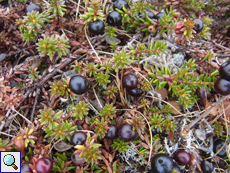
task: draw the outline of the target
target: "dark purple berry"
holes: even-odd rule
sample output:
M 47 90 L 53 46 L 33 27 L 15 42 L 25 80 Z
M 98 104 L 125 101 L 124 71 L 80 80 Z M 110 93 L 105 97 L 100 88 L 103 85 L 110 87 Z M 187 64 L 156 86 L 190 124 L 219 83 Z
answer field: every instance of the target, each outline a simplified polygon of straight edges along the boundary
M 107 23 L 112 26 L 120 26 L 122 23 L 122 17 L 120 13 L 116 11 L 112 11 L 114 12 L 109 13 L 107 17 Z
M 219 79 L 218 78 L 214 84 L 214 88 L 218 94 L 222 95 L 226 95 L 230 94 L 230 82 L 227 80 L 220 78 Z
M 194 28 L 193 28 L 196 32 L 197 33 L 201 32 L 203 28 L 203 21 L 202 20 L 197 18 L 197 19 L 192 20 L 195 22 Z
M 136 97 L 140 97 L 143 93 L 143 91 L 139 88 L 135 88 L 131 90 L 127 90 L 127 93 L 131 96 Z
M 72 153 L 74 154 L 71 155 L 71 159 L 74 164 L 78 166 L 82 165 L 83 164 L 86 162 L 84 158 L 83 157 L 79 157 L 79 154 Z
M 118 135 L 121 140 L 127 142 L 132 141 L 137 137 L 137 133 L 135 129 L 135 131 L 133 131 L 133 126 L 127 123 L 123 123 L 125 124 L 121 124 L 118 129 Z
M 201 162 L 201 168 L 203 172 L 204 173 L 213 173 L 211 172 L 215 169 L 214 168 L 213 164 L 205 160 Z
M 227 80 L 230 81 L 230 62 L 228 61 L 224 63 L 220 66 L 219 71 L 219 73 L 221 77 L 222 78 Z
M 88 80 L 84 77 L 80 75 L 76 75 L 72 77 L 71 78 L 69 82 L 69 87 L 72 92 L 76 94 L 80 94 L 78 95 L 85 93 L 87 91 L 88 87 L 89 83 L 88 85 Z
M 30 168 L 29 164 L 32 164 L 29 162 L 25 162 L 21 164 L 21 173 L 33 173 L 32 169 Z
M 89 31 L 92 35 L 97 35 L 105 33 L 104 32 L 105 26 L 104 22 L 100 20 L 96 20 L 96 21 L 91 22 L 88 27 Z
M 81 145 L 85 144 L 87 136 L 85 133 L 86 132 L 79 131 L 75 131 L 72 136 L 71 139 L 71 144 L 76 145 Z
M 26 12 L 26 13 L 34 11 L 38 11 L 40 14 L 42 11 L 42 9 L 40 5 L 33 3 L 32 3 L 28 5 L 25 10 Z
M 116 0 L 113 5 L 113 9 L 115 10 L 116 9 L 123 10 L 123 5 L 124 5 L 126 9 L 130 8 L 128 4 L 125 0 Z
M 191 157 L 189 153 L 182 149 L 180 149 L 176 151 L 173 155 L 174 160 L 179 164 L 181 165 L 185 165 L 190 163 L 191 161 Z
M 38 159 L 35 164 L 35 169 L 37 173 L 49 173 L 51 172 L 53 167 L 53 163 L 51 159 L 49 158 L 43 157 L 39 159 Z
M 168 155 L 164 154 L 156 154 L 151 160 L 151 166 L 154 173 L 171 173 L 172 169 L 173 169 L 174 163 L 172 159 Z
M 156 14 L 153 18 L 157 20 L 158 20 L 162 17 L 164 16 L 164 12 L 160 12 Z
M 118 136 L 118 129 L 116 125 L 112 124 L 108 124 L 109 128 L 107 131 L 106 135 L 105 133 L 105 138 L 110 139 L 116 139 Z
M 149 18 L 152 19 L 154 19 L 155 14 L 151 11 L 146 10 L 147 13 Z
M 203 86 L 203 88 L 199 88 L 199 86 L 196 90 L 196 93 L 199 98 L 202 99 L 206 97 L 206 90 Z
M 123 76 L 122 83 L 123 87 L 127 89 L 133 89 L 137 87 L 138 80 L 136 76 L 133 74 L 127 74 Z
M 226 156 L 227 154 L 226 155 L 226 150 L 228 146 L 227 143 L 226 145 L 224 140 L 217 139 L 219 140 L 214 141 L 213 152 L 216 153 L 217 153 L 218 150 L 225 144 L 225 145 L 222 150 L 221 149 L 217 155 L 218 156 L 222 158 Z

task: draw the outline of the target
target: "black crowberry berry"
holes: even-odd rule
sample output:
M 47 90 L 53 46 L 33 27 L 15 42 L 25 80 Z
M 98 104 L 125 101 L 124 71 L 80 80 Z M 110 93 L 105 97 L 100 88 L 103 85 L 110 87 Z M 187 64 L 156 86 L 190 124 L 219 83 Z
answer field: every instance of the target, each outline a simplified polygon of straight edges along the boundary
M 89 31 L 92 35 L 97 35 L 105 33 L 104 32 L 105 26 L 104 22 L 100 20 L 96 20 L 96 21 L 91 22 L 88 27 Z
M 214 84 L 214 88 L 218 94 L 222 95 L 226 95 L 230 94 L 230 82 L 227 80 L 220 78 L 216 80 Z
M 40 14 L 42 11 L 42 9 L 40 5 L 33 3 L 32 3 L 28 5 L 25 10 L 26 12 L 26 13 L 34 11 L 38 11 Z
M 118 129 L 118 135 L 121 140 L 126 142 L 133 141 L 137 136 L 137 132 L 135 131 L 133 131 L 133 126 L 127 123 L 123 123 L 125 124 L 121 124 Z
M 174 166 L 174 161 L 173 163 L 172 157 L 171 159 L 168 155 L 164 154 L 156 154 L 151 160 L 151 166 L 154 173 L 171 173 L 172 170 Z
M 76 75 L 72 77 L 71 78 L 69 82 L 69 87 L 72 92 L 79 95 L 85 93 L 87 91 L 88 87 L 88 80 L 84 77 L 80 75 Z
M 122 83 L 123 87 L 127 89 L 133 89 L 137 87 L 138 80 L 136 76 L 133 74 L 127 74 L 123 76 Z
M 197 19 L 192 20 L 195 22 L 194 28 L 193 28 L 196 32 L 197 33 L 201 32 L 203 28 L 203 21 L 202 20 L 197 18 Z
M 120 13 L 116 11 L 112 11 L 114 12 L 109 13 L 107 17 L 107 23 L 112 26 L 120 26 L 122 23 L 122 17 Z
M 128 4 L 125 0 L 116 0 L 113 5 L 113 9 L 115 10 L 116 9 L 122 10 L 123 6 L 124 5 L 126 9 L 130 8 Z
M 219 73 L 221 77 L 222 78 L 227 80 L 230 81 L 230 62 L 226 61 L 228 62 L 223 63 L 220 67 L 219 69 Z

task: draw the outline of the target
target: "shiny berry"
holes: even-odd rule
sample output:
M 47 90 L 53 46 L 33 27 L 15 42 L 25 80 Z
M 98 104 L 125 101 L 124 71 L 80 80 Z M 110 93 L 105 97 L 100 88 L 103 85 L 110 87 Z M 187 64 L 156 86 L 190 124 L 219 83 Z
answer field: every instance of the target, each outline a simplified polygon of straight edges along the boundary
M 197 19 L 198 18 L 201 18 L 207 14 L 203 11 L 198 11 L 196 14 Z
M 178 164 L 183 165 L 189 164 L 191 161 L 191 157 L 189 153 L 182 149 L 177 150 L 173 155 L 173 158 Z
M 88 27 L 89 31 L 92 35 L 97 35 L 105 33 L 104 32 L 105 26 L 104 22 L 100 20 L 96 20 L 96 21 L 91 22 Z
M 112 124 L 108 124 L 109 128 L 107 131 L 106 135 L 105 133 L 105 138 L 110 139 L 116 139 L 118 136 L 118 129 L 116 125 Z
M 216 80 L 214 84 L 214 88 L 218 94 L 222 95 L 226 95 L 230 94 L 230 82 L 227 80 L 220 78 Z
M 85 133 L 86 132 L 79 131 L 75 131 L 71 137 L 71 143 L 74 145 L 81 145 L 85 144 L 87 136 Z
M 79 157 L 79 154 L 72 153 L 74 154 L 71 155 L 71 159 L 74 164 L 78 166 L 82 165 L 86 162 L 84 158 L 83 157 Z
M 140 97 L 143 93 L 143 91 L 139 88 L 135 88 L 131 90 L 127 90 L 127 93 L 131 96 L 136 97 Z
M 40 5 L 33 3 L 32 3 L 28 5 L 25 10 L 26 12 L 26 13 L 34 11 L 38 11 L 40 14 L 42 11 L 42 9 Z
M 173 169 L 174 163 L 172 159 L 168 155 L 164 154 L 156 154 L 151 160 L 151 167 L 154 173 L 171 173 L 172 169 Z
M 180 30 L 183 29 L 185 26 L 183 21 L 180 21 L 176 23 L 175 26 L 174 30 L 176 35 L 179 35 L 184 33 L 185 32 Z
M 158 20 L 162 17 L 164 16 L 164 12 L 161 12 L 157 13 L 154 17 L 154 19 Z
M 114 12 L 109 13 L 107 17 L 107 23 L 112 26 L 120 26 L 122 23 L 122 17 L 120 13 L 116 11 L 112 11 Z
M 123 76 L 122 83 L 123 87 L 127 89 L 132 89 L 137 88 L 138 79 L 137 78 L 134 74 L 127 74 Z
M 116 9 L 123 10 L 123 5 L 124 5 L 126 9 L 130 8 L 128 4 L 125 0 L 116 0 L 113 5 L 113 9 L 115 10 Z
M 217 139 L 219 140 L 214 141 L 213 152 L 216 153 L 217 153 L 217 151 L 219 151 L 217 155 L 218 156 L 222 158 L 226 156 L 227 154 L 226 155 L 226 150 L 228 146 L 227 143 L 226 145 L 224 140 Z M 218 150 L 224 145 L 225 143 L 225 145 L 222 150 L 220 150 L 220 151 Z
M 222 78 L 227 80 L 230 81 L 230 62 L 228 61 L 224 63 L 220 66 L 219 71 L 219 73 L 221 77 Z
M 32 169 L 30 168 L 29 164 L 32 164 L 29 162 L 25 162 L 21 164 L 21 173 L 33 173 Z
M 192 20 L 195 22 L 194 28 L 193 28 L 196 32 L 197 33 L 201 32 L 203 28 L 203 24 L 204 25 L 202 20 L 197 18 L 197 19 Z
M 20 139 L 21 137 L 22 136 L 18 137 L 15 137 L 14 140 L 14 144 L 18 150 L 24 150 L 25 148 L 25 141 L 22 137 L 22 139 Z
M 88 85 L 88 80 L 84 77 L 80 75 L 76 75 L 72 77 L 71 78 L 69 82 L 69 87 L 72 92 L 76 94 L 80 94 L 78 95 L 85 93 L 87 91 L 88 87 L 89 83 Z
M 155 14 L 151 11 L 146 10 L 147 13 L 149 18 L 152 19 L 154 19 Z
M 51 159 L 49 158 L 43 157 L 39 159 L 38 159 L 35 164 L 35 169 L 37 172 L 38 173 L 49 173 L 51 172 L 53 167 L 53 163 Z
M 204 173 L 213 173 L 211 172 L 215 169 L 214 168 L 213 164 L 205 160 L 206 161 L 202 161 L 201 164 L 201 168 L 203 172 Z
M 135 131 L 133 131 L 133 126 L 129 124 L 125 123 L 123 124 L 121 124 L 118 129 L 118 135 L 121 140 L 127 142 L 132 141 L 137 137 L 137 133 L 135 129 Z

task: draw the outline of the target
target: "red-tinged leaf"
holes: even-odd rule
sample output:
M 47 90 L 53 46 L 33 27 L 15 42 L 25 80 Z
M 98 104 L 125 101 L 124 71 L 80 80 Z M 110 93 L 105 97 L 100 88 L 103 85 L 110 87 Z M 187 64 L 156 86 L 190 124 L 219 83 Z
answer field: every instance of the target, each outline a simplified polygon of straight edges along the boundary
M 139 142 L 144 148 L 149 149 L 150 149 L 148 145 L 138 140 L 138 144 Z

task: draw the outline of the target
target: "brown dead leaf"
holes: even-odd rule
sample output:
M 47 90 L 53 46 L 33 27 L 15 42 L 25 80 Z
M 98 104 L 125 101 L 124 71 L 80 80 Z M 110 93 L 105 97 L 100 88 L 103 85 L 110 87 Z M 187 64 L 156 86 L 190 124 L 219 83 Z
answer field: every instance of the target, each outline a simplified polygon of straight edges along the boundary
M 71 46 L 75 46 L 73 47 L 78 46 L 80 45 L 80 43 L 74 40 L 69 42 Z
M 170 103 L 171 105 L 174 106 L 176 109 L 173 109 L 173 112 L 176 115 L 180 114 L 181 111 L 181 109 L 178 102 L 175 101 L 168 101 L 168 103 Z M 180 111 L 179 113 L 178 111 Z M 177 110 L 176 110 L 177 109 Z M 178 110 L 178 111 L 177 110 Z
M 155 91 L 160 94 L 161 94 L 162 100 L 165 100 L 166 96 L 167 98 L 168 93 L 167 89 L 164 88 L 160 90 Z
M 2 110 L 0 110 L 0 116 L 5 116 L 5 112 Z
M 171 131 L 167 137 L 168 140 L 172 140 L 174 137 L 174 131 Z
M 78 49 L 72 54 L 83 54 L 87 52 L 87 50 L 82 48 Z

